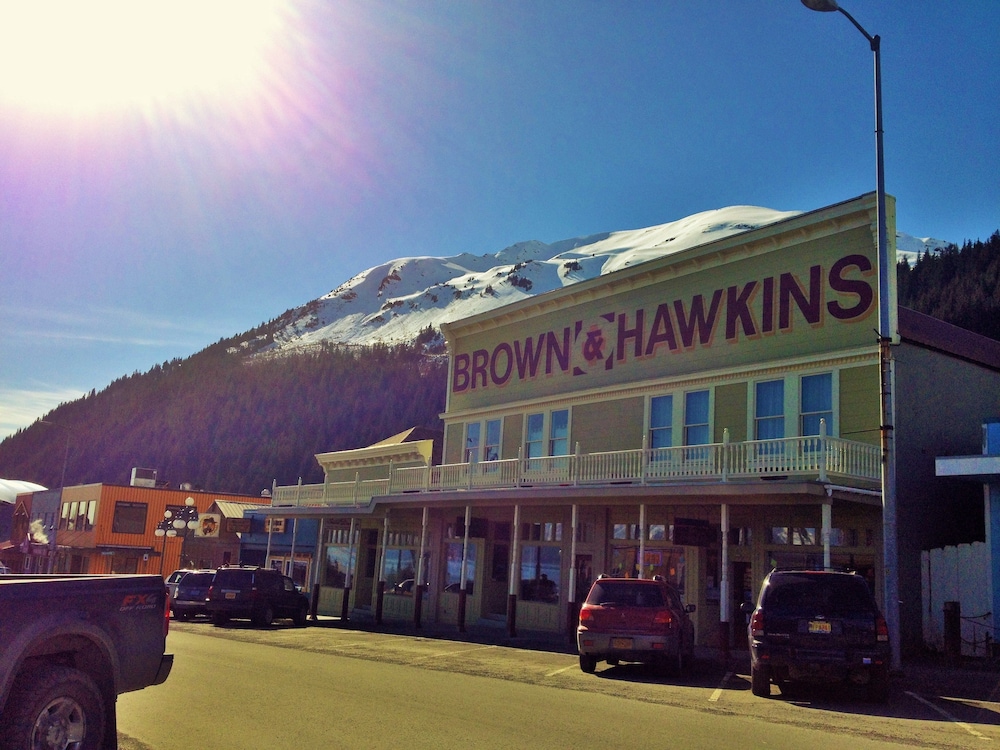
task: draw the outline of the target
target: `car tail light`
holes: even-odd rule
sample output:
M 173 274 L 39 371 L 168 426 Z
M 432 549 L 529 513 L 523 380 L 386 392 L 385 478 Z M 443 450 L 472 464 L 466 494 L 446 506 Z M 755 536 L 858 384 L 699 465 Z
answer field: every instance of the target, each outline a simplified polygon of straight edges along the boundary
M 662 610 L 657 612 L 654 618 L 654 624 L 660 625 L 664 625 L 668 627 L 672 626 L 674 622 L 674 614 L 669 610 Z
M 889 638 L 888 627 L 885 619 L 880 613 L 876 619 L 876 637 L 878 642 L 888 642 Z
M 211 585 L 208 589 L 207 595 L 207 599 L 205 600 L 210 600 L 212 597 L 214 593 L 214 585 Z
M 579 620 L 580 624 L 584 624 L 592 622 L 594 618 L 593 607 L 589 605 L 584 604 L 580 611 Z
M 752 637 L 762 637 L 764 634 L 764 613 L 757 608 L 752 615 L 750 622 L 750 632 Z
M 166 594 L 165 598 L 164 609 L 164 618 L 163 629 L 164 639 L 168 635 L 170 618 L 170 596 Z

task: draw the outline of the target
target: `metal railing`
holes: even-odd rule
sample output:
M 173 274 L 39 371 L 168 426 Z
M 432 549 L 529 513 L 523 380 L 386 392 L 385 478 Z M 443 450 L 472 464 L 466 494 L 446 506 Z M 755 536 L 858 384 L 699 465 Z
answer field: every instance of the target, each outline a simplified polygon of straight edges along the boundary
M 276 506 L 368 504 L 372 497 L 394 494 L 466 490 L 505 489 L 542 486 L 594 486 L 618 484 L 654 485 L 692 481 L 720 481 L 781 477 L 878 483 L 881 477 L 881 454 L 879 446 L 820 435 L 768 440 L 729 442 L 727 433 L 723 443 L 591 453 L 576 452 L 572 455 L 510 459 L 429 466 L 389 467 L 389 478 L 318 484 L 274 487 L 272 503 Z

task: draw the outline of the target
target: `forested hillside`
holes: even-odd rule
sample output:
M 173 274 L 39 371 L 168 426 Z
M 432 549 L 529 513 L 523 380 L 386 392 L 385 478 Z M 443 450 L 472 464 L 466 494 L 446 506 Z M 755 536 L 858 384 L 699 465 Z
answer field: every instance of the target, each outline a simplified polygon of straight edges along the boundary
M 127 484 L 132 466 L 156 468 L 160 478 L 175 487 L 185 482 L 209 491 L 258 494 L 275 480 L 282 485 L 323 480 L 314 454 L 369 445 L 410 427 L 440 428 L 446 388 L 446 358 L 427 354 L 424 345 L 434 333 L 427 331 L 411 346 L 348 347 L 331 345 L 281 357 L 251 356 L 245 350 L 235 353 L 232 345 L 250 334 L 218 343 L 189 358 L 161 364 L 144 373 L 121 378 L 103 390 L 61 406 L 43 417 L 53 425 L 35 424 L 0 443 L 0 477 L 31 481 L 50 487 L 60 486 L 64 463 L 66 485 L 96 482 Z M 921 257 L 912 267 L 902 263 L 897 267 L 900 304 L 1000 340 L 1000 235 L 998 231 L 989 238 Z M 272 324 L 249 333 L 264 342 Z
M 356 348 L 330 346 L 294 356 L 249 359 L 231 352 L 223 341 L 187 359 L 168 362 L 145 373 L 121 378 L 102 391 L 61 406 L 44 417 L 56 425 L 35 424 L 0 443 L 0 476 L 36 482 L 49 487 L 58 487 L 66 458 L 66 486 L 94 482 L 128 484 L 132 466 L 155 468 L 173 488 L 185 482 L 208 491 L 258 494 L 276 479 L 281 484 L 323 481 L 315 453 L 366 446 L 413 426 L 440 428 L 439 414 L 444 408 L 446 365 L 442 357 L 428 357 L 420 346 Z
M 1000 230 L 985 241 L 966 242 L 960 249 L 953 245 L 934 254 L 924 254 L 912 267 L 900 262 L 897 271 L 899 304 L 1000 341 Z

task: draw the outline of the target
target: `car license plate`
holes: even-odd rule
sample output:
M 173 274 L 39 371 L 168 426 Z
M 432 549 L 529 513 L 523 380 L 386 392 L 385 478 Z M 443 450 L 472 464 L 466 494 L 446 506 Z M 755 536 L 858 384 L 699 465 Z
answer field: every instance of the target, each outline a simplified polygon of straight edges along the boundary
M 826 621 L 809 621 L 808 633 L 813 634 L 829 634 L 832 632 L 831 623 Z
M 632 648 L 632 638 L 612 638 L 611 643 L 612 648 L 619 649 L 623 649 L 627 650 Z
M 236 597 L 236 592 L 226 592 L 224 597 L 228 600 L 235 599 Z

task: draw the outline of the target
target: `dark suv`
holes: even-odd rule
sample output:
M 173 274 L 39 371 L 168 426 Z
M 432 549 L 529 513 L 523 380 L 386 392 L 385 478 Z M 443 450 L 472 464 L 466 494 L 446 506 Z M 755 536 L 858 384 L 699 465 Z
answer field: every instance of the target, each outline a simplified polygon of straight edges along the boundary
M 602 576 L 594 582 L 580 612 L 577 639 L 580 666 L 583 672 L 591 673 L 595 671 L 597 663 L 602 660 L 613 666 L 623 662 L 644 662 L 672 668 L 681 676 L 691 666 L 694 646 L 694 627 L 688 615 L 695 610 L 695 605 L 684 605 L 678 591 L 659 576 L 649 579 L 614 578 Z
M 754 696 L 769 697 L 772 680 L 780 686 L 796 682 L 847 682 L 866 687 L 871 701 L 884 702 L 888 699 L 890 650 L 887 625 L 864 578 L 854 573 L 819 570 L 773 570 L 765 578 L 755 607 L 752 611 L 748 630 L 751 660 L 751 686 Z
M 275 570 L 259 567 L 232 567 L 219 569 L 209 590 L 206 605 L 207 610 L 214 624 L 222 625 L 232 618 L 251 619 L 256 626 L 269 626 L 275 618 L 292 618 L 297 626 L 306 626 L 309 607 L 308 598 L 297 589 L 292 579 Z
M 207 594 L 214 579 L 215 571 L 205 570 L 207 571 L 193 571 L 186 574 L 179 580 L 174 597 L 171 600 L 171 612 L 177 620 L 187 620 L 194 616 L 207 614 L 206 606 Z

